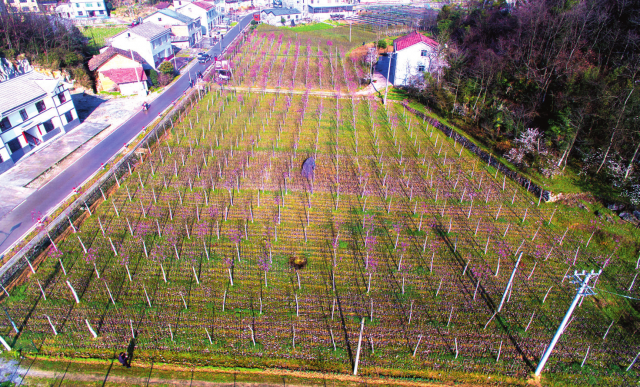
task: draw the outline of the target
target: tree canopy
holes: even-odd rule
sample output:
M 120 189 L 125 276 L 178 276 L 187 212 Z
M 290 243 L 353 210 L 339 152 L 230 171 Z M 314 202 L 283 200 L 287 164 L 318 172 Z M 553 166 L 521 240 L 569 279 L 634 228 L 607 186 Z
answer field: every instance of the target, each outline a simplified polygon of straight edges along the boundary
M 624 185 L 637 178 L 631 166 L 638 164 L 640 140 L 638 117 L 640 110 L 640 96 L 638 72 L 640 68 L 640 2 L 605 0 L 531 0 L 512 7 L 503 2 L 483 3 L 467 8 L 444 6 L 431 27 L 442 45 L 446 44 L 445 55 L 449 65 L 440 78 L 422 80 L 410 92 L 441 114 L 458 119 L 479 130 L 478 136 L 501 153 L 508 154 L 528 128 L 537 128 L 555 168 L 546 169 L 546 174 L 553 174 L 565 166 L 569 158 L 578 159 L 585 173 L 597 173 L 615 184 Z

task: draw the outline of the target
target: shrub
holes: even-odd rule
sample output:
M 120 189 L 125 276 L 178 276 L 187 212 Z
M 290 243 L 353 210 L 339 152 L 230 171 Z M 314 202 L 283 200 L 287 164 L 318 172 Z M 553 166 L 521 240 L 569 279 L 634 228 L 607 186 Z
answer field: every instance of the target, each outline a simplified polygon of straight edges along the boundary
M 149 78 L 152 84 L 156 86 L 158 85 L 158 72 L 154 71 L 156 70 L 151 69 L 149 72 Z
M 74 66 L 81 62 L 82 58 L 80 55 L 74 52 L 67 52 L 64 57 L 64 63 L 68 66 Z
M 377 47 L 381 49 L 386 49 L 387 47 L 387 43 L 386 41 L 381 39 L 377 43 Z
M 162 73 L 158 74 L 158 81 L 160 86 L 165 86 L 169 84 L 173 79 L 174 78 L 172 74 L 169 74 Z
M 83 87 L 89 89 L 94 89 L 94 84 L 92 79 L 82 65 L 79 66 L 72 69 L 71 68 L 71 72 L 74 80 Z
M 159 65 L 158 69 L 161 73 L 169 75 L 173 75 L 174 71 L 175 71 L 174 67 L 172 63 L 168 61 L 165 61 Z

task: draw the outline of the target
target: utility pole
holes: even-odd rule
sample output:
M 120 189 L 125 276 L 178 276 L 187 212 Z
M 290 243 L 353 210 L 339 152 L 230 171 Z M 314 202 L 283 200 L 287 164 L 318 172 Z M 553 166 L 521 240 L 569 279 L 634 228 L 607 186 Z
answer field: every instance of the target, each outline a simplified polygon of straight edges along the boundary
M 584 270 L 581 272 L 575 271 L 571 283 L 578 284 L 580 285 L 572 302 L 555 334 L 543 355 L 535 371 L 535 375 L 539 376 L 543 370 L 546 363 L 554 348 L 554 347 L 562 334 L 575 308 L 582 297 L 596 294 L 594 290 L 588 285 L 589 280 L 600 275 L 602 271 L 601 269 L 596 273 L 593 269 L 590 273 L 586 273 Z
M 388 70 L 386 80 L 385 92 L 384 101 L 383 103 L 386 107 L 388 91 L 389 84 L 390 68 L 392 59 L 394 52 L 390 52 L 392 53 L 389 53 L 389 59 Z

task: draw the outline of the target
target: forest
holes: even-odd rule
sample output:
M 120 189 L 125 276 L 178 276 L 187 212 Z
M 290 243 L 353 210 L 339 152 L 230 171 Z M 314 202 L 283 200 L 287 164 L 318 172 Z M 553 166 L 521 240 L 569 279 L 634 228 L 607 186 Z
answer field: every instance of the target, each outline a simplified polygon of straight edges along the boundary
M 27 58 L 32 65 L 51 70 L 66 70 L 70 77 L 86 88 L 93 88 L 93 83 L 86 68 L 86 62 L 91 56 L 90 48 L 87 44 L 87 40 L 75 26 L 68 21 L 43 15 L 26 13 L 1 13 L 0 18 L 0 56 L 10 61 L 23 56 Z
M 467 7 L 445 6 L 430 28 L 439 41 L 442 52 L 449 64 L 443 74 L 416 79 L 409 93 L 442 115 L 457 122 L 478 139 L 516 165 L 543 179 L 550 178 L 569 171 L 591 181 L 636 205 L 640 203 L 640 186 L 637 172 L 640 144 L 640 128 L 638 121 L 640 94 L 637 90 L 640 65 L 640 2 L 608 0 L 531 0 L 512 7 L 504 2 L 480 3 Z

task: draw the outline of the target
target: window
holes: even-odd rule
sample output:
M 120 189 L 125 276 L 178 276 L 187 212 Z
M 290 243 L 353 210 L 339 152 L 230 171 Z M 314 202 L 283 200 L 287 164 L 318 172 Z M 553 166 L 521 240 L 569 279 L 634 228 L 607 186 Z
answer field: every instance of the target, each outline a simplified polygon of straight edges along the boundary
M 72 121 L 73 121 L 73 116 L 71 111 L 67 111 L 69 112 L 64 113 L 65 118 L 68 124 L 69 123 Z
M 22 119 L 25 121 L 29 118 L 27 113 L 25 109 L 23 109 L 19 111 L 19 113 Z
M 42 123 L 42 124 L 44 127 L 46 133 L 52 132 L 51 131 L 55 128 L 53 123 L 52 120 L 48 120 L 48 121 Z
M 22 145 L 20 143 L 19 138 L 14 138 L 14 139 L 6 143 L 9 148 L 11 151 L 13 153 L 21 149 L 22 147 Z
M 7 0 L 7 3 L 12 4 L 13 4 L 15 0 Z
M 45 110 L 46 110 L 46 106 L 44 102 L 44 100 L 43 100 L 36 103 L 36 107 L 38 111 L 39 114 Z
M 59 94 L 58 93 L 58 98 L 60 102 L 60 104 L 62 104 L 66 102 L 67 100 L 64 92 L 63 92 Z
M 33 10 L 36 11 L 38 11 L 38 7 L 37 6 L 33 6 Z
M 0 122 L 0 128 L 2 131 L 3 132 L 11 128 L 12 126 L 10 122 L 8 117 L 4 117 Z
M 22 7 L 22 11 L 24 12 L 28 12 L 29 11 L 29 7 Z
M 86 3 L 86 6 L 84 7 L 89 8 L 93 6 L 92 3 Z
M 428 51 L 426 50 L 421 50 L 421 56 L 424 57 L 428 56 Z
M 19 0 L 21 4 L 22 3 L 26 3 L 28 1 L 26 0 Z
M 78 16 L 82 16 L 83 14 L 83 12 L 82 11 L 78 11 Z
M 162 21 L 162 18 L 160 17 L 158 17 L 158 21 Z
M 425 66 L 423 65 L 419 65 L 418 67 L 418 71 L 420 72 L 424 72 L 425 70 Z
M 104 11 L 102 10 L 100 10 L 98 11 L 100 15 L 103 15 L 104 13 Z
M 80 4 L 78 3 L 76 3 L 76 7 L 79 8 L 80 6 Z

